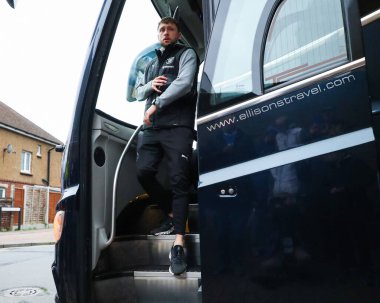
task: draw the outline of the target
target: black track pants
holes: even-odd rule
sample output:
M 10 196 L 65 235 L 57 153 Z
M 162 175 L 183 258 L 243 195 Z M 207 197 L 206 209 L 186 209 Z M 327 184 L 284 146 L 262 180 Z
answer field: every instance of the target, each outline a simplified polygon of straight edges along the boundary
M 188 205 L 190 201 L 191 179 L 191 171 L 190 167 L 191 163 L 193 136 L 193 130 L 185 127 L 173 127 L 173 128 L 154 130 L 150 129 L 144 130 L 143 134 L 139 139 L 137 151 L 137 176 L 141 184 L 154 201 L 157 201 L 162 210 L 167 214 L 173 211 L 174 233 L 184 235 L 188 213 Z M 167 159 L 167 169 L 171 188 L 171 192 L 167 192 L 158 181 L 156 177 L 159 165 L 164 157 Z

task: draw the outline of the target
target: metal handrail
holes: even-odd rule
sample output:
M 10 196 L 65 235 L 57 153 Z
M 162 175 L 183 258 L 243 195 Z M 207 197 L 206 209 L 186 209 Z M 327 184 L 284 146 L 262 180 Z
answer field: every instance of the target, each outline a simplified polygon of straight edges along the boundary
M 109 246 L 112 242 L 114 238 L 115 234 L 115 219 L 116 199 L 116 187 L 119 175 L 121 164 L 123 160 L 124 156 L 128 150 L 132 142 L 140 131 L 143 126 L 143 124 L 142 124 L 135 130 L 128 142 L 122 153 L 116 168 L 114 180 L 113 185 L 112 206 L 111 223 L 111 231 L 110 236 L 108 240 L 105 245 L 105 247 Z

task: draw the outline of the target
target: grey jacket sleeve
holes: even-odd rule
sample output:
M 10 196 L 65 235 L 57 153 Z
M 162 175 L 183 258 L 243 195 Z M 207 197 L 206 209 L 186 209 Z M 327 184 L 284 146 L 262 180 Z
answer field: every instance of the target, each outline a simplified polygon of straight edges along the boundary
M 150 94 L 151 94 L 155 91 L 152 88 L 152 80 L 145 84 L 144 81 L 145 81 L 144 76 L 140 83 L 139 82 L 136 86 L 136 98 L 139 102 L 148 98 Z
M 159 109 L 163 108 L 179 98 L 185 95 L 191 91 L 193 84 L 193 82 L 197 68 L 197 57 L 195 51 L 192 49 L 188 49 L 183 52 L 180 58 L 179 65 L 179 71 L 178 76 L 168 87 L 156 100 L 156 105 Z

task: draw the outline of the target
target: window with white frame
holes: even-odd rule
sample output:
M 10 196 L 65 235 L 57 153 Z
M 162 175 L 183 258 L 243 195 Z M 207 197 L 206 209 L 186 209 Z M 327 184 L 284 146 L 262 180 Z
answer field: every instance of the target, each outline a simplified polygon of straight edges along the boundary
M 340 0 L 322 0 L 318 1 L 310 0 L 285 0 L 279 6 L 270 26 L 267 38 L 265 49 L 263 73 L 264 77 L 264 87 L 269 88 L 282 83 L 293 80 L 302 79 L 348 62 L 348 58 L 342 8 Z
M 38 145 L 37 148 L 37 155 L 36 153 L 37 157 L 41 157 L 42 156 L 41 153 L 41 145 Z
M 0 187 L 0 198 L 5 198 L 6 190 L 6 188 L 2 187 Z
M 31 162 L 32 156 L 31 152 L 23 151 L 22 150 L 21 157 L 21 172 L 24 173 L 31 173 Z

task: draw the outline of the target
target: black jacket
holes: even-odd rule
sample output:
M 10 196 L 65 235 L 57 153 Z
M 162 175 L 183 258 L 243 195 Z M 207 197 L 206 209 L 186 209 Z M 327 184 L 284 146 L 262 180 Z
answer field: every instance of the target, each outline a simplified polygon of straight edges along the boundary
M 157 112 L 151 118 L 152 122 L 152 126 L 144 126 L 144 128 L 165 128 L 179 126 L 194 128 L 195 113 L 197 96 L 197 84 L 198 64 L 194 76 L 193 85 L 190 92 L 162 108 L 159 107 Z M 161 87 L 160 89 L 163 93 L 171 83 L 177 78 L 179 71 L 179 62 L 181 56 L 185 50 L 190 48 L 179 44 L 169 45 L 161 54 L 161 50 L 156 50 L 157 57 L 150 62 L 146 68 L 145 73 L 145 83 L 147 83 L 159 75 L 164 75 L 169 79 L 166 85 Z M 155 91 L 148 98 L 146 102 L 145 111 L 149 108 L 154 100 L 159 96 Z

